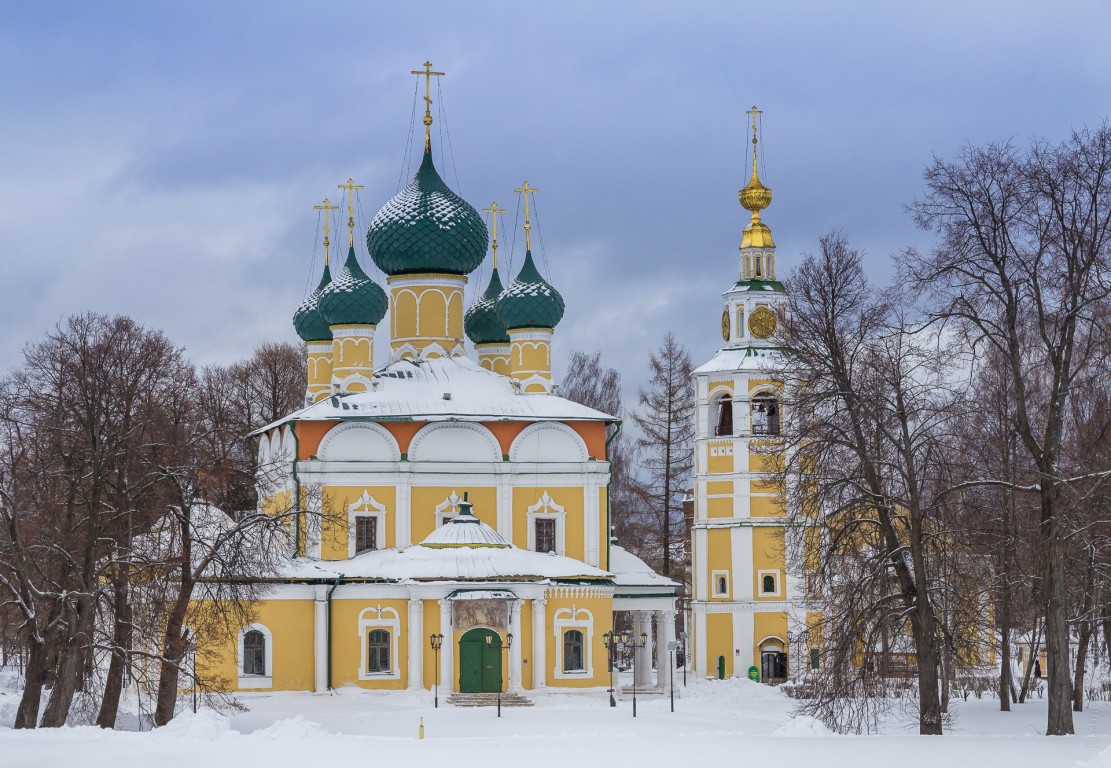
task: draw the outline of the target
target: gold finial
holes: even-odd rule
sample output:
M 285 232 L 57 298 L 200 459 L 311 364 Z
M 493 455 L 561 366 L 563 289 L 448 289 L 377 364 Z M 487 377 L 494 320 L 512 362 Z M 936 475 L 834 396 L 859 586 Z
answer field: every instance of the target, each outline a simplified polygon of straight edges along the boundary
M 498 247 L 497 234 L 497 217 L 499 213 L 505 213 L 505 209 L 499 209 L 496 201 L 491 204 L 491 209 L 483 209 L 483 212 L 490 213 L 492 220 L 492 229 L 493 235 L 492 240 L 493 262 L 493 267 L 497 269 L 497 251 Z
M 752 115 L 753 171 L 749 182 L 739 193 L 739 199 L 743 207 L 753 213 L 752 223 L 760 223 L 759 211 L 768 207 L 772 199 L 772 191 L 763 185 L 759 179 L 757 163 L 758 125 L 759 117 L 763 112 L 754 106 L 745 114 Z
M 329 211 L 338 210 L 338 206 L 331 206 L 328 198 L 324 198 L 323 205 L 314 206 L 314 209 L 323 211 L 324 221 L 324 230 L 325 234 L 323 243 L 324 247 L 324 264 L 327 268 L 329 264 L 330 230 Z
M 430 61 L 426 61 L 423 65 L 424 69 L 411 71 L 411 74 L 426 76 L 426 95 L 424 99 L 426 103 L 426 111 L 423 121 L 426 129 L 425 150 L 426 152 L 430 151 L 430 131 L 433 120 L 431 114 L 431 107 L 432 101 L 430 95 L 431 76 L 442 76 L 446 73 L 432 71 L 432 66 Z
M 354 190 L 363 189 L 363 185 L 355 185 L 353 179 L 349 178 L 346 184 L 337 185 L 339 189 L 347 190 L 348 196 L 348 203 L 349 219 L 348 223 L 349 233 L 349 247 L 353 248 L 354 240 L 354 227 L 355 225 L 353 217 L 353 196 Z
M 531 229 L 529 199 L 529 195 L 538 192 L 538 189 L 530 187 L 526 180 L 523 184 L 523 188 L 514 190 L 516 193 L 520 193 L 524 195 L 525 211 L 525 222 L 524 226 L 526 241 L 526 250 L 531 250 L 531 240 L 530 233 Z

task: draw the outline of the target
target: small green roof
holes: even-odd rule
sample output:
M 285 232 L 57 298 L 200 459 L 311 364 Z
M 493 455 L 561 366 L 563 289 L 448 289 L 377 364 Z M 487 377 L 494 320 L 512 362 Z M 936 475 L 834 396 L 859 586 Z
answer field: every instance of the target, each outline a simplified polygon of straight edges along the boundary
M 436 171 L 430 150 L 426 150 L 420 168 L 410 183 L 377 212 L 368 230 L 367 243 L 372 259 L 388 275 L 423 273 L 469 274 L 480 265 L 486 253 L 488 238 L 485 222 L 475 209 L 447 186 Z
M 504 325 L 497 316 L 496 303 L 503 290 L 498 270 L 494 266 L 489 284 L 485 292 L 465 314 L 465 331 L 472 342 L 476 344 L 509 343 L 509 338 Z
M 388 306 L 388 300 L 383 289 L 367 276 L 358 263 L 353 246 L 349 250 L 345 264 L 336 277 L 321 293 L 320 310 L 330 325 L 363 324 L 376 325 L 383 317 Z
M 497 315 L 507 329 L 532 328 L 554 328 L 562 318 L 565 307 L 562 297 L 556 289 L 544 280 L 536 268 L 530 251 L 526 251 L 524 263 L 517 277 L 501 294 L 496 305 Z
M 328 322 L 320 310 L 319 303 L 322 292 L 331 281 L 329 267 L 325 264 L 319 286 L 300 304 L 293 317 L 293 321 L 296 331 L 301 339 L 306 342 L 319 341 L 332 341 L 332 335 Z

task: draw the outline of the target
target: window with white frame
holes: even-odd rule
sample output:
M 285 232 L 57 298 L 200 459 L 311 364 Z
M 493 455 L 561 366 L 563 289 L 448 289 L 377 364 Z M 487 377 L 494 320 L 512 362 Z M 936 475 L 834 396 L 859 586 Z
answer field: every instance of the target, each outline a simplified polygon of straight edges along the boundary
M 348 556 L 353 557 L 360 552 L 381 548 L 385 542 L 385 523 L 386 507 L 371 496 L 365 489 L 363 493 L 353 504 L 348 506 L 348 514 L 350 533 L 348 539 Z
M 725 570 L 712 571 L 711 577 L 713 593 L 713 597 L 724 598 L 728 598 L 730 593 L 729 584 L 729 571 Z
M 556 503 L 546 490 L 534 505 L 527 508 L 527 549 L 539 552 L 553 552 L 560 555 L 565 555 L 565 509 Z M 545 546 L 550 548 L 541 549 L 541 543 Z M 539 521 L 551 521 L 543 523 Z
M 573 607 L 556 610 L 553 619 L 553 630 L 558 648 L 562 649 L 562 658 L 555 671 L 555 678 L 562 679 L 588 677 L 593 675 L 593 661 L 592 646 L 594 627 L 594 616 L 589 610 Z
M 399 615 L 397 610 L 379 605 L 361 611 L 358 622 L 358 632 L 361 648 L 361 661 L 359 671 L 359 676 L 361 680 L 400 679 L 397 639 L 400 631 Z
M 260 624 L 252 624 L 243 628 L 240 633 L 238 643 L 238 684 L 240 688 L 272 688 L 272 678 L 273 640 L 271 630 Z
M 781 574 L 779 570 L 760 570 L 758 573 L 758 581 L 759 595 L 763 597 L 770 596 L 780 596 L 780 590 Z

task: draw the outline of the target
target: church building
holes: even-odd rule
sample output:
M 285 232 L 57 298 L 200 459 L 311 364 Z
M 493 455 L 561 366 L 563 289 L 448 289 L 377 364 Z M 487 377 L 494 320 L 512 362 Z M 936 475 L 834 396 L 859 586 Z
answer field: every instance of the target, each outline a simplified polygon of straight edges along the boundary
M 325 232 L 325 262 L 318 286 L 296 311 L 293 324 L 307 348 L 308 380 L 305 407 L 257 431 L 260 499 L 264 509 L 297 511 L 292 524 L 297 553 L 257 605 L 255 622 L 242 628 L 209 672 L 233 691 L 286 690 L 328 691 L 345 685 L 378 690 L 431 689 L 462 694 L 611 688 L 608 638 L 616 612 L 629 612 L 634 637 L 648 640 L 636 649 L 638 684 L 651 686 L 653 661 L 666 670 L 667 646 L 674 638 L 676 584 L 611 542 L 608 445 L 619 427 L 616 418 L 558 396 L 552 373 L 552 344 L 565 308 L 562 296 L 541 274 L 531 250 L 529 197 L 535 190 L 524 184 L 525 252 L 519 269 L 504 288 L 497 268 L 497 204 L 491 205 L 492 245 L 483 216 L 445 184 L 432 161 L 431 64 L 425 64 L 425 139 L 421 164 L 409 184 L 375 214 L 365 240 L 370 260 L 386 275 L 383 288 L 363 270 L 354 235 L 353 180 L 341 187 L 347 190 L 349 242 L 345 261 L 334 274 L 329 263 L 330 231 Z M 464 288 L 490 248 L 493 262 L 488 285 L 470 309 L 464 309 Z M 389 359 L 375 360 L 375 338 L 389 309 Z

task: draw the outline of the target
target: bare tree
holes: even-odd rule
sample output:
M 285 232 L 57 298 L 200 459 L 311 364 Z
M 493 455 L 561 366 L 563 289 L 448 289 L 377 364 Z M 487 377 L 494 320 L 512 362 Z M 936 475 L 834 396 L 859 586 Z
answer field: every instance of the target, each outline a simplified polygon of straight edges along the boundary
M 1092 362 L 1108 329 L 1097 322 L 1094 310 L 1111 292 L 1108 246 L 1111 241 L 1111 129 L 1106 124 L 1095 131 L 1080 131 L 1056 147 L 1040 141 L 1022 153 L 1009 144 L 964 149 L 954 162 L 936 158 L 924 173 L 928 192 L 910 207 L 919 226 L 939 233 L 939 247 L 928 253 L 909 250 L 901 262 L 916 288 L 931 293 L 934 316 L 958 322 L 971 348 L 990 347 L 1003 357 L 1012 372 L 1013 427 L 1037 473 L 1035 481 L 1013 490 L 1036 494 L 1040 505 L 1039 538 L 1044 558 L 1043 585 L 1049 700 L 1047 735 L 1073 734 L 1066 554 L 1069 526 L 1065 497 L 1072 478 L 1061 473 L 1067 409 L 1077 378 Z
M 682 495 L 689 482 L 693 465 L 694 393 L 691 377 L 692 367 L 689 352 L 668 332 L 658 350 L 650 355 L 650 369 L 653 375 L 646 388 L 639 389 L 639 410 L 633 413 L 633 419 L 641 433 L 636 443 L 640 453 L 640 466 L 645 475 L 641 488 L 642 497 L 655 523 L 658 555 L 651 559 L 665 575 L 672 576 L 672 562 L 675 546 L 683 529 Z

